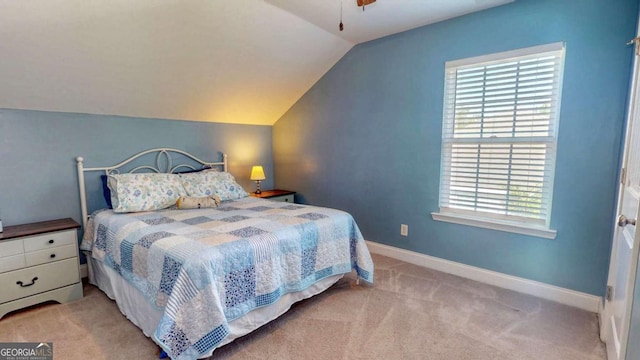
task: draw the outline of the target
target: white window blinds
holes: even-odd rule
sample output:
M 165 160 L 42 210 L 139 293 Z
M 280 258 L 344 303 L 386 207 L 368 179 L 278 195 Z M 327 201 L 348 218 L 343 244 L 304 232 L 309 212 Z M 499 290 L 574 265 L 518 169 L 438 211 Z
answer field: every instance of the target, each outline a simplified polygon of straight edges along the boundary
M 463 60 L 447 62 L 446 67 L 440 199 L 440 211 L 444 213 L 451 212 L 478 217 L 537 224 L 548 227 L 551 209 L 553 178 L 555 165 L 557 134 L 564 55 L 564 47 L 562 43 L 551 44 Z

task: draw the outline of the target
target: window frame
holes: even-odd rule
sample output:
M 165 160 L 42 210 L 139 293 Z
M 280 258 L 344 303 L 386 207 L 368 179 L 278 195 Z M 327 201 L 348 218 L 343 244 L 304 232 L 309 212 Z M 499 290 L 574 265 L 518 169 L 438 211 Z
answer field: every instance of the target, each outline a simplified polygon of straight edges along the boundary
M 555 239 L 557 232 L 550 228 L 553 195 L 554 179 L 556 167 L 559 118 L 561 104 L 565 53 L 565 42 L 547 44 L 446 62 L 443 107 L 440 183 L 439 192 L 439 211 L 431 213 L 433 220 L 466 225 L 533 236 L 550 239 Z M 548 131 L 550 135 L 544 136 L 545 140 L 539 143 L 546 145 L 545 151 L 552 150 L 553 154 L 546 159 L 543 172 L 549 179 L 542 181 L 541 196 L 541 203 L 547 206 L 544 218 L 522 217 L 504 214 L 493 214 L 488 211 L 479 210 L 477 205 L 473 206 L 473 210 L 458 209 L 454 207 L 443 206 L 443 196 L 448 204 L 451 199 L 451 181 L 445 182 L 445 171 L 449 171 L 453 157 L 453 150 L 448 150 L 447 145 L 453 149 L 453 144 L 478 144 L 480 149 L 480 144 L 511 144 L 512 149 L 514 144 L 538 144 L 533 140 L 536 136 L 529 136 L 530 141 L 523 141 L 514 135 L 501 138 L 491 137 L 487 138 L 479 137 L 476 141 L 459 141 L 455 136 L 451 118 L 455 116 L 455 105 L 448 109 L 450 99 L 455 98 L 458 84 L 457 70 L 476 67 L 480 68 L 491 65 L 504 63 L 537 55 L 544 55 L 546 52 L 558 57 L 557 80 L 556 92 L 552 96 L 550 104 L 555 103 L 554 112 L 549 122 L 551 127 Z M 453 85 L 449 81 L 450 71 L 456 71 Z M 510 177 L 516 170 L 510 167 L 506 172 Z M 503 207 L 508 208 L 511 203 L 506 202 Z M 484 115 L 482 115 L 480 123 L 484 124 Z M 483 93 L 486 86 L 483 82 Z M 514 84 L 520 83 L 519 79 Z

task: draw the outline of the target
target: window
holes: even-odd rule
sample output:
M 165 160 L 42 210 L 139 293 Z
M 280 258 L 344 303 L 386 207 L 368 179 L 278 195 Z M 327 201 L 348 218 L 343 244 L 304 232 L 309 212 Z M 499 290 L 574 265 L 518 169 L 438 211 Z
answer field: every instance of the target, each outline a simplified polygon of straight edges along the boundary
M 555 238 L 555 231 L 549 229 L 555 161 L 564 54 L 564 43 L 550 44 L 484 56 L 448 62 L 445 67 L 445 92 L 443 122 L 440 192 L 440 212 L 433 214 L 434 219 L 550 238 Z

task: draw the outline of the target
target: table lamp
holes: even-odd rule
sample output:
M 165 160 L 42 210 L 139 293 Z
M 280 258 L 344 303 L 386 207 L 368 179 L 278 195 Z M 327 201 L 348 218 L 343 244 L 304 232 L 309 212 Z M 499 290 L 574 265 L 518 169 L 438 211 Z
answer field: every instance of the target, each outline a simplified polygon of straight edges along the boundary
M 253 166 L 251 171 L 250 180 L 256 181 L 257 185 L 257 189 L 254 194 L 261 194 L 260 185 L 260 181 L 265 179 L 266 178 L 264 172 L 264 171 L 262 166 Z

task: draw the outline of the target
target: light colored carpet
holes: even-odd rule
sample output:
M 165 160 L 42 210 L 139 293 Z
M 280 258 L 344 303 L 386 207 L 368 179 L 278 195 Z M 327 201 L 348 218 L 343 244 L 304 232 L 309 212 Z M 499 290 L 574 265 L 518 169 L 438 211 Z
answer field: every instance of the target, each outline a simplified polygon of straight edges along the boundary
M 592 360 L 606 358 L 604 346 L 599 340 L 596 314 L 405 263 L 390 258 L 374 255 L 375 269 L 375 287 L 356 286 L 353 275 L 346 277 L 326 292 L 297 304 L 283 316 L 252 333 L 215 351 L 212 359 L 482 359 L 532 359 Z M 54 359 L 158 359 L 159 348 L 119 312 L 115 303 L 95 287 L 85 284 L 83 299 L 67 304 L 46 304 L 13 313 L 0 320 L 0 341 L 54 342 Z

